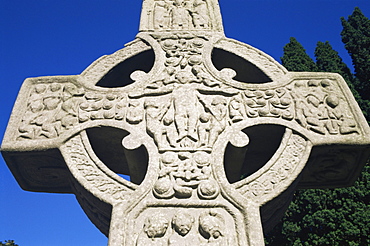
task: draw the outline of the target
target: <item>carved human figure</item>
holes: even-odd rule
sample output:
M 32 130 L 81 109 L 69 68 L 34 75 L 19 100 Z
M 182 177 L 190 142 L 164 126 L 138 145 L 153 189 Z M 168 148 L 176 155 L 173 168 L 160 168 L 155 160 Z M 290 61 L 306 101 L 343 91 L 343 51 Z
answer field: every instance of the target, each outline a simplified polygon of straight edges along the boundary
M 207 4 L 205 1 L 206 0 L 194 0 L 193 4 L 194 10 L 193 8 L 192 15 L 193 23 L 196 29 L 207 29 L 209 26 L 210 19 L 209 16 Z
M 132 124 L 136 124 L 140 123 L 143 119 L 143 111 L 142 104 L 140 101 L 136 100 L 131 100 L 128 104 L 128 110 L 126 118 L 127 122 L 128 122 Z
M 186 213 L 182 213 L 180 212 L 175 215 L 172 220 L 172 224 L 173 232 L 168 241 L 168 246 L 192 246 L 199 245 L 199 240 L 191 231 L 194 221 L 194 219 L 190 214 Z
M 175 121 L 176 125 L 179 135 L 177 141 L 179 142 L 187 136 L 194 141 L 197 141 L 198 135 L 197 137 L 196 128 L 198 120 L 198 114 L 197 105 L 198 101 L 197 96 L 197 91 L 191 83 L 191 77 L 188 72 L 184 71 L 180 71 L 176 76 L 176 80 L 179 82 L 172 92 L 173 101 L 175 110 Z
M 222 96 L 214 96 L 209 103 L 206 99 L 199 97 L 200 101 L 205 108 L 207 112 L 203 112 L 200 116 L 198 127 L 198 132 L 200 140 L 200 146 L 212 147 L 216 141 L 219 135 L 225 130 L 227 123 L 227 116 L 228 112 L 227 99 Z
M 165 29 L 169 28 L 170 22 L 170 10 L 172 5 L 173 7 L 173 3 L 170 2 L 170 0 L 156 0 L 155 3 L 153 16 L 154 18 L 154 28 L 157 29 Z
M 210 162 L 210 155 L 207 153 L 203 151 L 199 151 L 195 153 L 194 153 L 193 157 L 195 164 L 196 164 L 199 171 L 197 176 L 196 176 L 198 180 L 208 180 L 211 175 L 212 169 L 211 171 Z
M 199 65 L 194 65 L 192 69 L 193 72 L 196 76 L 199 81 L 203 83 L 207 86 L 213 87 L 214 86 L 221 86 L 221 82 L 220 82 L 216 80 L 208 73 L 204 70 L 203 66 Z
M 209 132 L 211 128 L 211 119 L 212 115 L 209 113 L 204 112 L 200 114 L 198 126 L 199 143 L 199 147 L 208 147 L 209 137 Z
M 49 86 L 47 91 L 43 95 L 43 104 L 44 106 L 43 111 L 32 120 L 31 123 L 41 127 L 36 134 L 36 136 L 41 137 L 52 138 L 58 136 L 58 132 L 60 127 L 55 117 L 57 110 L 60 110 L 62 86 L 59 84 L 54 83 Z
M 303 81 L 297 81 L 295 84 L 295 96 L 297 114 L 296 119 L 301 125 L 320 134 L 324 134 L 328 133 L 333 135 L 338 133 L 345 134 L 356 132 L 356 125 L 355 121 L 346 115 L 347 109 L 342 106 L 341 99 L 337 97 L 330 80 L 311 80 L 307 82 Z
M 165 139 L 163 136 L 166 131 L 165 127 L 163 123 L 163 119 L 168 110 L 170 106 L 170 102 L 163 102 L 153 99 L 147 99 L 144 104 L 146 120 L 147 127 L 147 131 L 152 135 L 157 144 L 160 149 L 165 147 L 166 143 Z
M 333 91 L 332 87 L 332 81 L 328 79 L 323 79 L 320 84 L 322 89 L 325 93 L 325 99 L 323 99 L 325 106 L 326 104 L 327 115 L 328 119 L 325 125 L 330 134 L 336 134 L 340 133 L 343 134 L 347 134 L 357 132 L 357 125 L 355 121 L 352 117 L 348 116 L 348 109 L 343 106 L 345 105 L 343 102 Z
M 325 133 L 325 129 L 322 122 L 319 121 L 318 117 L 320 113 L 318 107 L 322 108 L 320 105 L 320 100 L 318 97 L 323 93 L 313 93 L 308 94 L 309 87 L 307 86 L 313 87 L 317 87 L 316 81 L 308 81 L 310 82 L 302 81 L 297 81 L 295 84 L 295 92 L 293 95 L 295 100 L 296 106 L 296 120 L 303 126 L 320 133 Z M 312 92 L 316 92 L 316 89 L 311 89 Z
M 227 246 L 229 245 L 227 239 L 225 238 L 224 231 L 225 222 L 221 214 L 211 210 L 211 211 L 203 213 L 199 218 L 199 231 L 205 240 L 204 241 L 201 245 L 204 246 Z
M 245 110 L 242 99 L 238 96 L 234 96 L 231 100 L 229 104 L 229 115 L 232 122 L 235 123 L 241 121 L 245 118 Z
M 177 29 L 185 29 L 189 28 L 190 24 L 190 18 L 191 18 L 190 14 L 189 9 L 185 0 L 171 0 L 174 2 L 174 6 L 170 11 L 171 18 L 172 24 L 172 28 Z
M 168 142 L 171 147 L 177 147 L 177 142 L 178 134 L 174 125 L 174 121 L 172 111 L 171 113 L 172 106 L 165 116 L 163 120 L 163 132 L 166 137 L 167 142 Z M 171 112 L 170 114 L 168 113 Z
M 349 134 L 351 133 L 358 132 L 357 128 L 357 124 L 355 120 L 351 117 L 347 115 L 347 111 L 340 102 L 340 99 L 334 95 L 331 95 L 326 98 L 326 103 L 328 104 L 329 108 L 329 116 L 331 120 L 330 125 L 328 124 L 327 128 L 329 126 L 335 129 L 335 133 L 338 133 L 337 129 L 339 128 L 339 132 L 342 134 Z
M 160 213 L 156 213 L 151 215 L 147 217 L 144 223 L 143 231 L 140 234 L 137 239 L 136 246 L 167 246 L 168 244 L 166 239 L 165 236 L 169 223 L 165 216 L 164 215 Z
M 209 109 L 213 117 L 211 117 L 211 127 L 209 133 L 209 141 L 208 143 L 211 148 L 216 141 L 218 137 L 224 130 L 226 126 L 227 122 L 226 116 L 227 114 L 227 103 L 226 99 L 220 96 L 217 96 L 213 98 L 211 105 Z

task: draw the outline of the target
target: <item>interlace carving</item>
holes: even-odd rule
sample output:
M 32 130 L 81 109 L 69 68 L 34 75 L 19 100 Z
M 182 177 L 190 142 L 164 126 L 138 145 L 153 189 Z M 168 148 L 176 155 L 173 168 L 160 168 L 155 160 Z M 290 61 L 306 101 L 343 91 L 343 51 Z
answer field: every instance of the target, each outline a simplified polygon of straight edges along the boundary
M 302 137 L 296 134 L 292 133 L 292 134 L 285 148 L 282 152 L 281 155 L 275 164 L 269 170 L 262 174 L 250 183 L 246 180 L 244 180 L 234 184 L 234 186 L 241 194 L 245 195 L 250 199 L 256 199 L 256 197 L 261 197 L 272 194 L 279 186 L 282 181 L 293 175 L 293 172 L 295 172 L 301 159 L 305 154 L 307 146 L 306 140 Z
M 134 189 L 134 184 L 132 188 L 121 184 L 115 180 L 110 177 L 92 161 L 92 159 L 89 155 L 81 139 L 79 135 L 74 137 L 66 143 L 66 146 L 62 150 L 65 157 L 71 160 L 71 164 L 70 168 L 72 173 L 80 173 L 82 174 L 80 182 L 82 184 L 88 189 L 94 188 L 96 193 L 104 194 L 104 197 L 108 197 L 110 201 L 120 201 L 126 199 L 132 192 Z

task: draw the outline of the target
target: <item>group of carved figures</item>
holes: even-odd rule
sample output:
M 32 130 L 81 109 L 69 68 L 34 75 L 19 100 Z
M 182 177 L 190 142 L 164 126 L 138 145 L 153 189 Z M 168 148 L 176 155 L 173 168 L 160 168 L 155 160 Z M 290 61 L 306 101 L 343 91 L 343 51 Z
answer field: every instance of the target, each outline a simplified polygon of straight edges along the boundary
M 192 196 L 195 189 L 197 189 L 199 198 L 204 199 L 214 199 L 219 193 L 219 187 L 216 181 L 212 179 L 210 162 L 211 164 L 211 154 L 203 151 L 198 151 L 194 153 L 188 152 L 166 152 L 161 155 L 160 171 L 156 182 L 153 189 L 154 195 L 159 198 L 171 198 L 175 196 L 179 198 L 188 198 Z
M 208 8 L 206 0 L 156 0 L 154 10 L 153 17 L 154 29 L 174 29 L 178 30 L 187 29 L 208 29 L 210 24 L 210 20 Z
M 20 138 L 33 139 L 58 137 L 63 131 L 68 130 L 77 124 L 93 120 L 114 120 L 125 121 L 130 124 L 138 124 L 145 121 L 147 131 L 154 139 L 160 151 L 183 148 L 193 149 L 198 148 L 211 149 L 219 136 L 227 126 L 250 118 L 265 117 L 279 118 L 290 121 L 295 120 L 303 127 L 320 134 L 348 134 L 357 132 L 357 125 L 344 99 L 337 96 L 336 91 L 340 89 L 330 79 L 316 80 L 298 80 L 287 86 L 273 89 L 248 89 L 244 90 L 227 85 L 209 73 L 203 63 L 202 54 L 206 38 L 197 37 L 192 34 L 182 34 L 171 38 L 165 37 L 158 40 L 166 55 L 163 71 L 155 77 L 148 81 L 146 73 L 137 70 L 131 75 L 135 81 L 144 80 L 146 86 L 142 88 L 137 88 L 128 94 L 122 93 L 107 93 L 96 91 L 87 91 L 71 83 L 55 83 L 35 85 L 28 102 L 28 108 L 19 128 Z M 226 68 L 220 71 L 221 78 L 227 80 L 235 76 L 235 72 L 231 69 Z
M 357 124 L 351 112 L 348 107 L 348 103 L 344 102 L 344 99 L 337 96 L 336 91 L 331 80 L 327 79 L 322 80 L 296 81 L 294 85 L 294 89 L 292 94 L 295 104 L 295 120 L 304 127 L 320 134 L 326 134 L 328 133 L 332 135 L 341 134 L 349 134 L 358 132 Z
M 147 88 L 139 98 L 132 98 L 128 95 L 107 94 L 91 91 L 87 92 L 71 83 L 61 84 L 54 83 L 36 85 L 30 96 L 28 106 L 19 129 L 19 137 L 29 139 L 54 138 L 77 124 L 93 120 L 112 120 L 125 121 L 130 124 L 138 124 L 145 121 L 147 131 L 154 139 L 159 148 L 163 150 L 174 148 L 191 149 L 198 148 L 211 149 L 220 134 L 224 131 L 227 126 L 250 118 L 263 117 L 279 118 L 290 121 L 294 120 L 306 129 L 325 135 L 348 134 L 357 132 L 357 125 L 348 107 L 342 99 L 337 96 L 330 80 L 306 80 L 296 81 L 291 88 L 282 88 L 267 90 L 240 90 L 234 89 L 228 94 L 226 89 L 221 92 L 215 88 L 190 79 L 186 71 L 180 71 L 175 82 L 156 89 Z
M 78 114 L 79 104 L 82 98 L 85 93 L 83 89 L 78 87 L 71 83 L 65 84 L 52 83 L 50 84 L 40 84 L 36 85 L 31 93 L 27 106 L 27 110 L 23 116 L 21 124 L 19 128 L 20 138 L 30 139 L 51 138 L 57 137 L 64 131 L 79 123 Z
M 144 223 L 143 230 L 139 235 L 136 241 L 136 246 L 193 246 L 197 245 L 206 246 L 228 246 L 229 244 L 225 232 L 225 222 L 223 216 L 219 213 L 215 211 L 209 210 L 200 215 L 197 222 L 192 215 L 184 212 L 179 212 L 174 215 L 171 221 L 162 213 L 156 213 L 146 218 Z M 171 231 L 168 229 L 171 223 Z M 195 228 L 197 224 L 199 228 Z

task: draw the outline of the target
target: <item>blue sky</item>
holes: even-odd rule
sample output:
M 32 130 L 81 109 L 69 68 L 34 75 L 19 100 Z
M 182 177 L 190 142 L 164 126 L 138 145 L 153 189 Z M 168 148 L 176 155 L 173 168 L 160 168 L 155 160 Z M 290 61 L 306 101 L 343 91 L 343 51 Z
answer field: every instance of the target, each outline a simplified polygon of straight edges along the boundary
M 52 75 L 70 75 L 79 74 L 90 64 L 102 55 L 110 54 L 122 48 L 124 44 L 134 39 L 138 31 L 139 20 L 142 1 L 138 0 L 10 0 L 0 0 L 0 139 L 2 139 L 11 110 L 23 80 L 28 77 Z M 370 18 L 370 0 L 220 0 L 226 36 L 242 41 L 258 48 L 280 61 L 284 45 L 289 42 L 289 37 L 295 37 L 306 49 L 308 54 L 312 57 L 317 41 L 328 41 L 350 67 L 351 61 L 341 41 L 340 33 L 342 28 L 340 18 L 351 14 L 355 6 L 359 6 L 366 16 Z M 23 191 L 16 182 L 3 160 L 0 157 L 0 241 L 12 239 L 21 246 L 34 246 L 87 245 L 93 246 L 106 245 L 107 240 L 88 219 L 79 206 L 73 195 L 35 193 Z

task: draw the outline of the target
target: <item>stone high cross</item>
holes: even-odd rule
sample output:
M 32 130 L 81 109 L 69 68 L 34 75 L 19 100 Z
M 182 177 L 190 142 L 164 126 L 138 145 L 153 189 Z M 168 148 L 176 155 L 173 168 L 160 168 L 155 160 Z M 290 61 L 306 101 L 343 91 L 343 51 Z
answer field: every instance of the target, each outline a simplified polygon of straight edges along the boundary
M 329 73 L 289 72 L 280 64 L 264 53 L 248 45 L 225 37 L 217 0 L 144 0 L 139 33 L 136 39 L 114 54 L 102 57 L 89 66 L 81 75 L 29 78 L 24 82 L 15 105 L 2 145 L 2 154 L 21 187 L 26 190 L 61 193 L 74 193 L 89 218 L 109 239 L 109 246 L 191 245 L 256 246 L 264 245 L 263 230 L 269 230 L 283 214 L 296 188 L 325 188 L 351 185 L 357 177 L 369 155 L 370 129 L 341 75 Z M 123 179 L 120 174 L 130 175 L 131 181 Z

